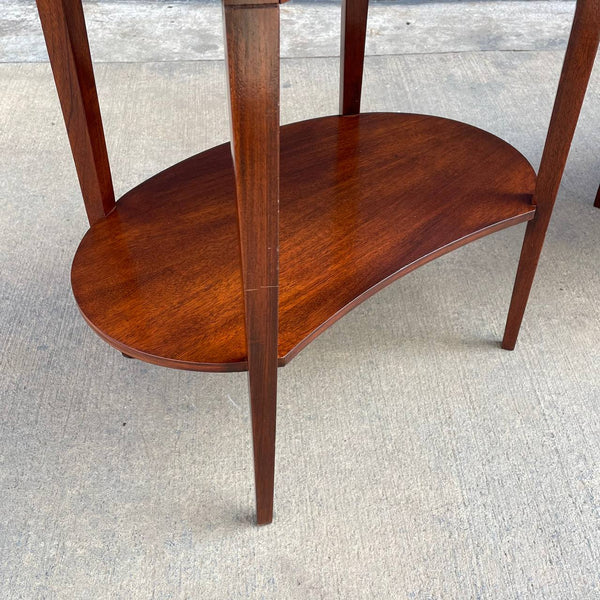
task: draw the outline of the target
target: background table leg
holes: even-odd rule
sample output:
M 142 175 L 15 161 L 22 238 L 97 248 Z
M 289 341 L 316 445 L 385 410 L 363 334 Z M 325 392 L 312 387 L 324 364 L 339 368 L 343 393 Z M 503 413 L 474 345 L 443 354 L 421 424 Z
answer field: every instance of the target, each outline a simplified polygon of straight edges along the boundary
M 340 114 L 344 115 L 359 114 L 360 108 L 363 74 L 364 56 L 368 7 L 368 0 L 342 0 L 342 10 L 340 63 Z

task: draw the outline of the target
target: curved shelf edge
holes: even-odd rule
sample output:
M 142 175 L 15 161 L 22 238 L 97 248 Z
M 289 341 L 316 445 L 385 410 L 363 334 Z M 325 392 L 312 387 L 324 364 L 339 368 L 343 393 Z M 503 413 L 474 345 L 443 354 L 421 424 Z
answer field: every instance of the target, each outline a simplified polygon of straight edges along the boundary
M 314 330 L 285 355 L 278 358 L 278 366 L 283 367 L 290 363 L 303 349 L 349 312 L 380 291 L 404 276 L 435 259 L 481 238 L 501 230 L 533 219 L 536 207 L 532 206 L 533 210 L 525 215 L 516 217 L 488 227 L 447 245 L 425 256 L 402 268 L 366 291 L 345 306 Z M 207 372 L 240 372 L 247 371 L 247 362 L 209 363 L 202 363 L 169 359 L 143 352 L 122 343 L 109 336 L 95 326 L 80 309 L 80 314 L 97 335 L 114 348 L 136 359 L 159 366 L 182 370 L 187 370 Z
M 532 204 L 532 211 L 490 226 L 450 243 L 443 247 L 438 249 L 406 266 L 400 269 L 366 291 L 341 309 L 325 322 L 306 337 L 284 356 L 279 358 L 278 363 L 280 367 L 288 364 L 294 358 L 307 346 L 337 321 L 375 294 L 399 279 L 420 267 L 440 257 L 481 238 L 510 227 L 532 220 L 535 215 L 535 206 Z M 247 370 L 244 363 L 244 368 L 234 370 Z
M 122 343 L 108 335 L 97 327 L 92 321 L 91 322 L 79 306 L 80 313 L 87 324 L 101 339 L 120 352 L 126 355 L 130 358 L 139 360 L 149 364 L 180 370 L 220 373 L 235 372 L 243 372 L 248 370 L 246 361 L 221 363 L 213 362 L 194 362 L 162 357 L 148 353 Z M 283 363 L 281 357 L 278 361 L 278 366 L 284 366 L 289 363 L 290 358 Z

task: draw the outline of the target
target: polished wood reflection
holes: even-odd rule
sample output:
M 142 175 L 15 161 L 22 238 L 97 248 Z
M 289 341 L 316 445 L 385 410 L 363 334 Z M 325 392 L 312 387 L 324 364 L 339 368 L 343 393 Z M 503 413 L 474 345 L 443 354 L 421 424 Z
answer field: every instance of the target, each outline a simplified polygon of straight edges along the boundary
M 535 208 L 530 202 L 535 184 L 535 172 L 521 154 L 502 140 L 477 128 L 446 119 L 419 115 L 385 113 L 343 117 L 326 117 L 281 127 L 279 365 L 285 364 L 312 339 L 358 303 L 399 276 L 445 252 L 498 229 L 533 218 Z M 91 228 L 80 245 L 73 264 L 72 280 L 75 297 L 85 318 L 101 336 L 124 353 L 147 361 L 178 368 L 204 370 L 239 370 L 247 368 L 233 167 L 228 143 L 181 162 L 138 186 L 118 201 L 115 211 Z

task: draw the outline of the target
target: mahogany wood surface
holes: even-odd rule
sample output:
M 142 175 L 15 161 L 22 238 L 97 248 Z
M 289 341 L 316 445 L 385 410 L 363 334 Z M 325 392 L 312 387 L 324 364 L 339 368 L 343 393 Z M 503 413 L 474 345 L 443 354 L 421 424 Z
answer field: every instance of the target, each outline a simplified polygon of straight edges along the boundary
M 279 158 L 279 4 L 246 7 L 226 5 L 224 9 L 225 34 L 229 80 L 231 143 L 236 193 L 248 370 L 253 437 L 257 524 L 266 524 L 272 522 L 273 506 L 278 351 L 278 250 Z M 210 277 L 220 278 L 214 272 Z
M 115 203 L 112 181 L 98 101 L 81 0 L 37 0 L 38 10 L 75 164 L 89 222 L 94 224 L 112 209 Z
M 599 185 L 596 196 L 594 204 L 594 206 L 600 208 L 600 187 Z
M 499 138 L 468 125 L 432 116 L 382 113 L 342 117 L 325 117 L 281 127 L 279 365 L 285 364 L 312 339 L 357 304 L 398 277 L 433 258 L 498 229 L 533 218 L 535 210 L 531 203 L 535 182 L 534 170 L 520 153 Z M 72 281 L 75 297 L 85 318 L 104 339 L 128 355 L 170 367 L 201 370 L 244 370 L 247 360 L 236 210 L 236 190 L 229 144 L 224 144 L 181 162 L 136 187 L 119 200 L 114 211 L 91 228 L 83 239 L 73 262 Z
M 242 7 L 251 8 L 261 6 L 271 5 L 275 4 L 279 4 L 279 0 L 222 0 L 222 4 L 224 8 L 229 7 Z
M 91 228 L 80 244 L 72 268 L 72 288 L 83 315 L 98 334 L 126 355 L 169 367 L 202 370 L 249 370 L 254 448 L 258 523 L 272 520 L 277 369 L 345 313 L 384 286 L 427 261 L 485 235 L 514 224 L 529 220 L 503 342 L 505 349 L 514 347 L 598 44 L 600 0 L 579 0 L 538 178 L 519 152 L 495 136 L 464 124 L 436 117 L 385 113 L 359 115 L 368 0 L 343 0 L 340 95 L 340 117 L 326 117 L 279 128 L 279 17 L 277 0 L 224 0 L 232 134 L 232 141 L 185 160 L 139 185 L 115 203 L 82 8 L 80 0 L 36 0 Z
M 598 47 L 600 32 L 600 0 L 577 0 L 574 20 L 562 70 L 557 93 L 537 179 L 534 200 L 536 207 L 535 219 L 529 223 L 526 231 L 502 344 L 503 349 L 513 350 L 515 346 L 548 226 L 582 104 Z
M 360 113 L 360 108 L 363 74 L 368 8 L 369 0 L 342 0 L 341 40 L 340 57 L 340 114 L 345 115 L 356 114 Z

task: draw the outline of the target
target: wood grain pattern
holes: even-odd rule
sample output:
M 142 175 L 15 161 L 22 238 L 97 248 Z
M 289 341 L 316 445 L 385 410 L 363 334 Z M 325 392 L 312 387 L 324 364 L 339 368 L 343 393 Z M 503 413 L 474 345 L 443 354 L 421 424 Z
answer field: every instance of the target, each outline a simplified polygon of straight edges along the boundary
M 96 89 L 81 0 L 37 0 L 38 10 L 75 164 L 89 222 L 93 225 L 114 207 L 115 199 Z
M 371 294 L 421 264 L 481 236 L 533 217 L 534 170 L 519 152 L 495 136 L 468 125 L 436 117 L 385 113 L 343 117 L 327 117 L 281 127 L 279 365 L 285 364 L 322 331 Z M 247 367 L 236 217 L 235 182 L 228 143 L 181 162 L 125 194 L 111 214 L 91 228 L 82 241 L 73 263 L 72 280 L 75 297 L 85 318 L 102 337 L 118 349 L 139 359 L 176 368 L 204 370 L 242 370 Z
M 578 0 L 572 29 L 565 57 L 535 189 L 536 216 L 528 225 L 524 240 L 502 345 L 504 349 L 511 350 L 515 347 L 543 244 L 569 151 L 598 47 L 600 31 L 600 0 Z
M 359 114 L 360 108 L 363 73 L 368 8 L 369 0 L 342 0 L 341 44 L 340 53 L 340 114 L 345 115 Z
M 248 371 L 253 437 L 257 524 L 266 524 L 272 522 L 273 510 L 278 343 L 279 158 L 279 9 L 277 4 L 250 7 L 224 6 L 224 12 L 231 122 L 231 146 L 236 192 Z

